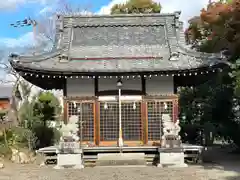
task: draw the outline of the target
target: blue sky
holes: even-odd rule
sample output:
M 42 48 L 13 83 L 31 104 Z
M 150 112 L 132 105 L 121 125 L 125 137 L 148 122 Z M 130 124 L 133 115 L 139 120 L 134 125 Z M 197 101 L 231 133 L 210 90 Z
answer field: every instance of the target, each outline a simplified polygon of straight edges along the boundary
M 54 6 L 57 4 L 55 3 L 51 3 L 39 2 L 35 0 L 35 2 L 24 3 L 20 1 L 19 0 L 19 4 L 17 4 L 16 8 L 12 7 L 11 7 L 4 9 L 0 9 L 0 18 L 1 24 L 3 28 L 0 28 L 0 38 L 4 38 L 8 37 L 13 38 L 17 38 L 26 33 L 32 30 L 30 27 L 18 28 L 14 28 L 10 26 L 10 24 L 16 22 L 17 20 L 21 20 L 25 18 L 26 17 L 37 18 L 41 18 L 38 16 L 40 16 L 39 12 L 45 8 L 49 6 Z M 87 0 L 89 1 L 83 0 L 72 0 L 68 2 L 75 4 L 79 4 L 79 6 L 85 6 L 90 7 L 90 11 L 97 12 L 102 6 L 106 5 L 111 1 L 109 0 Z M 77 2 L 82 2 L 80 3 Z
M 0 33 L 0 40 L 2 40 L 1 45 L 5 43 L 2 41 L 5 41 L 24 38 L 24 36 L 27 36 L 27 33 L 32 31 L 32 27 L 27 27 L 15 28 L 9 25 L 12 23 L 14 23 L 18 20 L 22 20 L 26 18 L 26 17 L 30 17 L 33 19 L 37 19 L 46 18 L 44 13 L 40 13 L 46 10 L 54 10 L 54 8 L 58 8 L 66 1 L 62 2 L 57 2 L 61 0 L 0 0 L 5 2 L 0 2 L 0 18 L 1 24 Z M 80 7 L 87 7 L 89 11 L 94 12 L 98 12 L 102 6 L 109 4 L 111 0 L 68 0 L 67 2 Z
M 79 7 L 87 7 L 90 12 L 101 14 L 108 14 L 112 6 L 117 3 L 123 3 L 127 0 L 0 0 L 0 19 L 1 23 L 0 34 L 0 47 L 4 46 L 9 47 L 13 47 L 22 46 L 26 44 L 29 45 L 33 39 L 32 27 L 13 28 L 10 24 L 23 19 L 27 17 L 31 17 L 33 19 L 43 19 L 48 17 L 49 13 L 53 13 L 57 7 L 58 9 L 63 2 L 66 2 Z M 181 19 L 186 23 L 189 18 L 195 15 L 199 14 L 200 9 L 205 6 L 208 0 L 199 0 L 195 2 L 191 0 L 154 0 L 161 3 L 163 8 L 162 12 L 172 12 L 177 10 L 181 10 L 182 14 Z

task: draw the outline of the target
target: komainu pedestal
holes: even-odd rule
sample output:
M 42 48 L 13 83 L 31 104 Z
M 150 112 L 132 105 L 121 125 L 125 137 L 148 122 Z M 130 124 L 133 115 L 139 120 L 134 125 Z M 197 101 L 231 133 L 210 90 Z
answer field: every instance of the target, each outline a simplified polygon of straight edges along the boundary
M 80 169 L 84 168 L 82 160 L 82 153 L 77 153 L 75 154 L 58 154 L 57 159 L 57 166 L 55 166 L 55 169 L 60 169 L 70 167 L 74 169 Z
M 185 165 L 184 158 L 184 153 L 183 148 L 172 148 L 174 149 L 168 148 L 159 148 L 159 156 L 160 160 L 158 166 L 159 167 L 188 167 L 186 163 Z
M 169 115 L 167 114 L 163 114 L 162 118 L 163 122 L 163 133 L 164 133 L 161 140 L 161 146 L 159 149 L 159 162 L 158 167 L 187 167 L 187 164 L 185 164 L 184 159 L 184 152 L 181 141 L 181 136 L 180 138 L 179 133 L 181 129 L 179 125 L 179 121 L 178 121 L 175 123 L 173 123 Z
M 79 129 L 78 128 L 77 121 L 78 123 L 78 118 L 77 116 L 75 117 L 71 117 L 69 121 L 69 124 L 66 125 L 61 129 L 62 131 L 63 136 L 62 136 L 60 141 L 58 150 L 57 155 L 57 164 L 55 167 L 55 169 L 60 169 L 64 168 L 69 167 L 76 169 L 80 169 L 84 168 L 83 163 L 83 153 L 79 143 L 79 138 L 77 134 L 77 133 Z
M 78 142 L 74 142 L 70 141 L 72 142 L 62 142 L 60 143 L 60 147 L 61 147 L 57 153 L 57 165 L 53 168 L 58 169 L 69 168 L 80 169 L 84 168 L 83 163 L 83 157 L 82 159 L 83 154 L 82 150 L 79 148 L 79 144 Z

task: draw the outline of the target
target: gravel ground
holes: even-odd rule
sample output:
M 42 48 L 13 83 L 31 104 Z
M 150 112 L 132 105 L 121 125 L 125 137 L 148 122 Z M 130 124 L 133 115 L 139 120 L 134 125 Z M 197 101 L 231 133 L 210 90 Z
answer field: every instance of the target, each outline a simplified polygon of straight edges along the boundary
M 211 163 L 205 164 L 202 166 L 190 166 L 186 168 L 168 168 L 146 167 L 120 167 L 101 167 L 87 168 L 80 170 L 64 169 L 60 170 L 56 170 L 51 166 L 40 167 L 36 165 L 23 165 L 13 164 L 9 162 L 5 162 L 5 168 L 0 170 L 0 180 L 240 180 L 240 156 L 238 155 L 230 154 L 225 152 L 220 149 L 213 149 L 208 151 L 208 155 L 207 159 L 211 159 Z M 212 163 L 215 162 L 215 165 Z
M 187 168 L 168 168 L 146 167 L 126 167 L 122 168 L 118 167 L 101 167 L 87 168 L 80 170 L 65 169 L 63 170 L 54 170 L 53 166 L 41 167 L 34 165 L 26 165 L 6 164 L 5 168 L 0 170 L 0 180 L 67 180 L 130 180 L 240 180 L 240 173 L 237 172 L 240 166 L 234 165 L 234 171 L 229 170 L 232 168 L 229 164 L 229 167 L 215 166 L 190 166 Z

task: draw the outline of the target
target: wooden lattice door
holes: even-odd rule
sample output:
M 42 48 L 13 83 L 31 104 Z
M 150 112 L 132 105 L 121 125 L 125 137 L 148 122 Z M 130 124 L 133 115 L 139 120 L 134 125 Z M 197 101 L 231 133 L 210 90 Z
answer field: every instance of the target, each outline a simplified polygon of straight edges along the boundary
M 118 102 L 100 102 L 100 140 L 101 144 L 112 145 L 116 145 L 119 137 L 119 106 Z M 128 144 L 128 142 L 133 142 L 142 141 L 142 130 L 141 109 L 141 103 L 139 102 L 125 102 L 123 101 L 121 105 L 122 106 L 121 111 L 122 109 L 122 130 L 124 143 Z
M 165 113 L 169 114 L 172 119 L 173 109 L 173 103 L 172 101 L 160 100 L 151 100 L 147 102 L 147 106 L 148 118 L 147 116 L 148 122 L 147 121 L 148 127 L 148 141 L 160 141 L 162 134 L 162 117 L 163 113 Z
M 94 143 L 94 136 L 95 132 L 94 119 L 94 102 L 88 101 L 86 102 L 74 102 L 76 103 L 70 102 L 68 104 L 68 118 L 70 118 L 72 116 L 78 116 L 79 124 L 79 128 L 83 130 L 80 131 L 79 129 L 79 135 L 82 141 L 85 142 L 89 142 Z M 79 122 L 83 121 L 82 122 L 82 123 Z
M 119 107 L 117 103 L 111 102 L 100 102 L 100 141 L 109 141 L 107 142 L 115 141 L 118 139 L 119 125 L 119 116 L 118 118 Z
M 141 141 L 142 139 L 142 130 L 141 111 L 141 103 L 139 102 L 126 102 L 122 104 L 122 123 L 123 135 L 123 139 L 126 141 Z

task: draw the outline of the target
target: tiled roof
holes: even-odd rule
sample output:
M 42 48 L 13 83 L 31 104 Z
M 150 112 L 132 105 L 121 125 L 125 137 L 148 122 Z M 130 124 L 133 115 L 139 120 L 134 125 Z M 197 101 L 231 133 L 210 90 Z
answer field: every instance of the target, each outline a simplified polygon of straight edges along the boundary
M 176 71 L 201 68 L 220 63 L 224 63 L 222 56 L 218 54 L 207 54 L 196 52 L 185 47 L 185 42 L 182 28 L 182 24 L 179 20 L 179 12 L 171 14 L 117 15 L 101 16 L 59 16 L 56 26 L 57 31 L 56 38 L 56 49 L 51 52 L 37 56 L 16 56 L 11 58 L 11 64 L 17 70 L 22 71 L 26 70 L 31 71 L 45 71 L 59 73 L 83 73 L 110 72 L 114 73 L 123 72 L 140 72 L 163 71 Z M 174 55 L 174 60 L 171 59 Z

